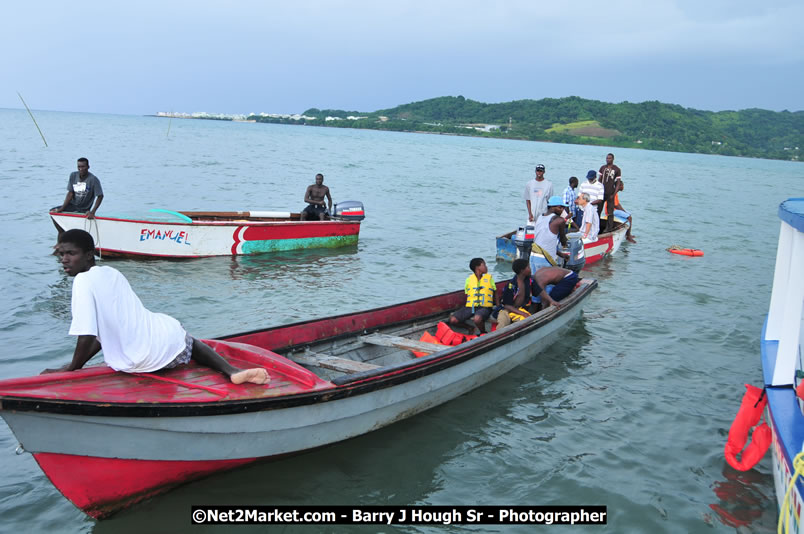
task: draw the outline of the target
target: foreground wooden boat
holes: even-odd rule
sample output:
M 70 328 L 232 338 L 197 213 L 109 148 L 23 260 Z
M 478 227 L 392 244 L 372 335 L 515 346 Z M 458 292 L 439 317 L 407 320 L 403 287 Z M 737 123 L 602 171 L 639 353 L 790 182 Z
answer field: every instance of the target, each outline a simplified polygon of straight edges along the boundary
M 77 371 L 0 381 L 0 412 L 25 451 L 30 452 L 53 484 L 70 500 L 89 515 L 100 518 L 188 481 L 268 457 L 300 452 L 364 434 L 443 403 L 495 379 L 550 346 L 581 313 L 581 304 L 598 284 L 587 278 L 557 308 L 551 307 L 520 322 L 456 346 L 446 346 L 418 341 L 425 331 L 433 332 L 438 322 L 464 303 L 464 292 L 459 291 L 382 308 L 240 334 L 207 342 L 237 366 L 264 366 L 272 377 L 269 385 L 232 385 L 220 374 L 193 364 L 172 370 L 136 375 L 117 373 L 102 365 Z M 410 350 L 426 354 L 416 358 Z
M 767 405 L 766 417 L 772 432 L 773 473 L 777 498 L 782 518 L 790 516 L 789 532 L 804 533 L 804 524 L 800 515 L 804 488 L 800 476 L 793 486 L 788 502 L 782 502 L 796 470 L 794 459 L 804 451 L 804 381 L 802 373 L 802 307 L 804 303 L 804 209 L 804 198 L 794 198 L 781 203 L 778 212 L 781 224 L 773 286 L 768 315 L 761 336 L 761 356 Z
M 597 241 L 591 243 L 587 243 L 583 246 L 586 259 L 586 265 L 592 264 L 616 253 L 624 240 L 629 227 L 627 220 L 615 217 L 616 224 L 614 231 L 606 233 L 601 233 Z M 517 248 L 512 239 L 516 231 L 513 231 L 496 237 L 496 259 L 503 261 L 512 261 L 518 257 L 518 253 Z
M 107 257 L 119 256 L 169 258 L 191 258 L 250 254 L 311 248 L 337 247 L 357 244 L 364 209 L 360 202 L 350 201 L 337 204 L 334 209 L 335 215 L 328 221 L 301 221 L 299 213 L 261 211 L 239 212 L 205 212 L 154 210 L 142 216 L 98 216 L 89 221 L 84 214 L 51 212 L 50 217 L 61 230 L 80 229 L 90 232 L 95 239 L 98 253 Z

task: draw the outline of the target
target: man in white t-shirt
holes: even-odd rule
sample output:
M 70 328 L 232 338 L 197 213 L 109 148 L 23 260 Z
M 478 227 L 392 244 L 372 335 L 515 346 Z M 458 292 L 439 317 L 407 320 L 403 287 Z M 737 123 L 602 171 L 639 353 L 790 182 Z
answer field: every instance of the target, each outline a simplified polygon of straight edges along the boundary
M 206 344 L 189 336 L 176 319 L 164 314 L 151 312 L 145 308 L 123 275 L 112 267 L 95 265 L 94 254 L 95 247 L 92 236 L 84 230 L 74 229 L 62 233 L 58 238 L 57 251 L 66 274 L 74 278 L 71 303 L 72 321 L 69 333 L 78 337 L 72 361 L 59 369 L 46 369 L 43 373 L 77 370 L 102 349 L 108 366 L 118 371 L 133 373 L 147 373 L 188 363 L 190 359 L 225 374 L 234 384 L 249 383 L 264 384 L 270 380 L 267 371 L 261 368 L 242 370 L 231 365 Z
M 526 202 L 526 206 L 528 211 L 528 218 L 529 222 L 535 222 L 546 211 L 547 205 L 547 201 L 553 194 L 553 183 L 544 178 L 545 166 L 539 163 L 535 169 L 536 176 L 526 184 L 525 190 L 523 196 Z

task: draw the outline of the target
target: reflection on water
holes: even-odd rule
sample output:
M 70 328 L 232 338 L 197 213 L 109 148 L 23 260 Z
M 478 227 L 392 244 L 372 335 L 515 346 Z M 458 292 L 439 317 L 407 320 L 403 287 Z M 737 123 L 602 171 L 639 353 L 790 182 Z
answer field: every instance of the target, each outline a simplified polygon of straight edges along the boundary
M 763 474 L 753 469 L 742 473 L 725 464 L 722 473 L 725 480 L 716 480 L 713 484 L 713 490 L 719 501 L 708 505 L 715 513 L 718 520 L 724 525 L 736 528 L 740 531 L 746 529 L 750 531 L 765 530 L 774 530 L 777 513 L 773 491 L 769 495 L 763 490 L 769 487 L 773 488 L 772 475 Z
M 34 297 L 31 303 L 33 312 L 45 311 L 51 315 L 54 319 L 70 321 L 71 317 L 71 312 L 70 308 L 71 302 L 72 278 L 62 272 L 61 275 L 55 282 L 48 285 L 45 291 Z
M 309 273 L 311 269 L 334 270 L 347 279 L 352 279 L 357 277 L 360 261 L 356 255 L 358 251 L 358 244 L 343 247 L 302 250 L 250 255 L 232 256 L 229 265 L 230 276 L 235 280 L 258 280 L 276 275 L 280 273 L 290 275 L 301 272 Z

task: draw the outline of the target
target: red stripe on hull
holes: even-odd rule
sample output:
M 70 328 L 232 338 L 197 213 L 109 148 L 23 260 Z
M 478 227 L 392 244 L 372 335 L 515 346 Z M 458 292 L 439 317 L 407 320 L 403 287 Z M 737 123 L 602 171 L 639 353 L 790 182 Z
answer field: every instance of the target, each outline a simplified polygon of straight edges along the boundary
M 602 246 L 600 245 L 605 245 L 605 251 L 601 253 L 592 255 L 591 256 L 587 255 L 586 260 L 586 265 L 591 264 L 596 262 L 602 259 L 609 254 L 612 249 L 613 245 L 612 237 L 609 236 L 598 239 L 597 241 L 583 245 L 585 250 L 596 248 Z
M 207 476 L 216 472 L 230 469 L 253 462 L 257 458 L 205 461 L 176 461 L 134 460 L 90 457 L 51 453 L 33 453 L 34 457 L 42 470 L 60 492 L 76 506 L 94 518 L 103 518 L 143 500 L 165 492 L 178 485 Z
M 238 247 L 241 241 L 239 237 L 238 236 L 242 227 L 243 226 L 238 226 L 235 230 L 233 234 L 233 244 L 231 248 L 231 252 L 234 257 L 238 254 Z
M 293 239 L 353 235 L 359 233 L 360 223 L 346 224 L 333 224 L 301 223 L 290 225 L 286 224 L 271 226 L 249 226 L 243 233 L 243 241 L 256 241 L 286 239 Z

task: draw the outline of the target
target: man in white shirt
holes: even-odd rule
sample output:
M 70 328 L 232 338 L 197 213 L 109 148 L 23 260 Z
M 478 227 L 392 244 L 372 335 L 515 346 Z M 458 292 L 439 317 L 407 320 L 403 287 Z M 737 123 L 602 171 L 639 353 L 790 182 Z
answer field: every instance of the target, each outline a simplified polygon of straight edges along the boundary
M 523 197 L 525 199 L 528 212 L 528 218 L 529 222 L 535 222 L 546 211 L 547 205 L 547 201 L 553 194 L 553 184 L 544 178 L 545 166 L 539 163 L 535 169 L 536 174 L 535 178 L 529 181 L 526 185 Z
M 114 370 L 131 373 L 147 373 L 188 363 L 190 359 L 225 374 L 234 384 L 246 383 L 265 384 L 270 380 L 267 371 L 261 368 L 242 370 L 231 365 L 206 344 L 189 336 L 176 319 L 164 314 L 150 312 L 144 307 L 124 276 L 112 267 L 95 265 L 94 254 L 95 247 L 92 236 L 83 230 L 73 229 L 59 235 L 57 249 L 65 273 L 74 278 L 71 303 L 72 321 L 69 333 L 78 337 L 72 361 L 59 369 L 46 369 L 43 373 L 70 371 L 77 370 L 102 349 L 106 363 Z
M 586 176 L 588 181 L 580 185 L 579 193 L 588 193 L 591 204 L 596 208 L 599 222 L 600 219 L 600 215 L 602 211 L 604 202 L 604 186 L 597 178 L 598 176 L 597 171 L 589 170 Z
M 583 232 L 583 243 L 595 242 L 598 238 L 600 221 L 597 211 L 590 201 L 590 197 L 588 193 L 582 191 L 579 195 L 576 201 L 583 211 L 583 217 L 581 225 L 581 232 Z

